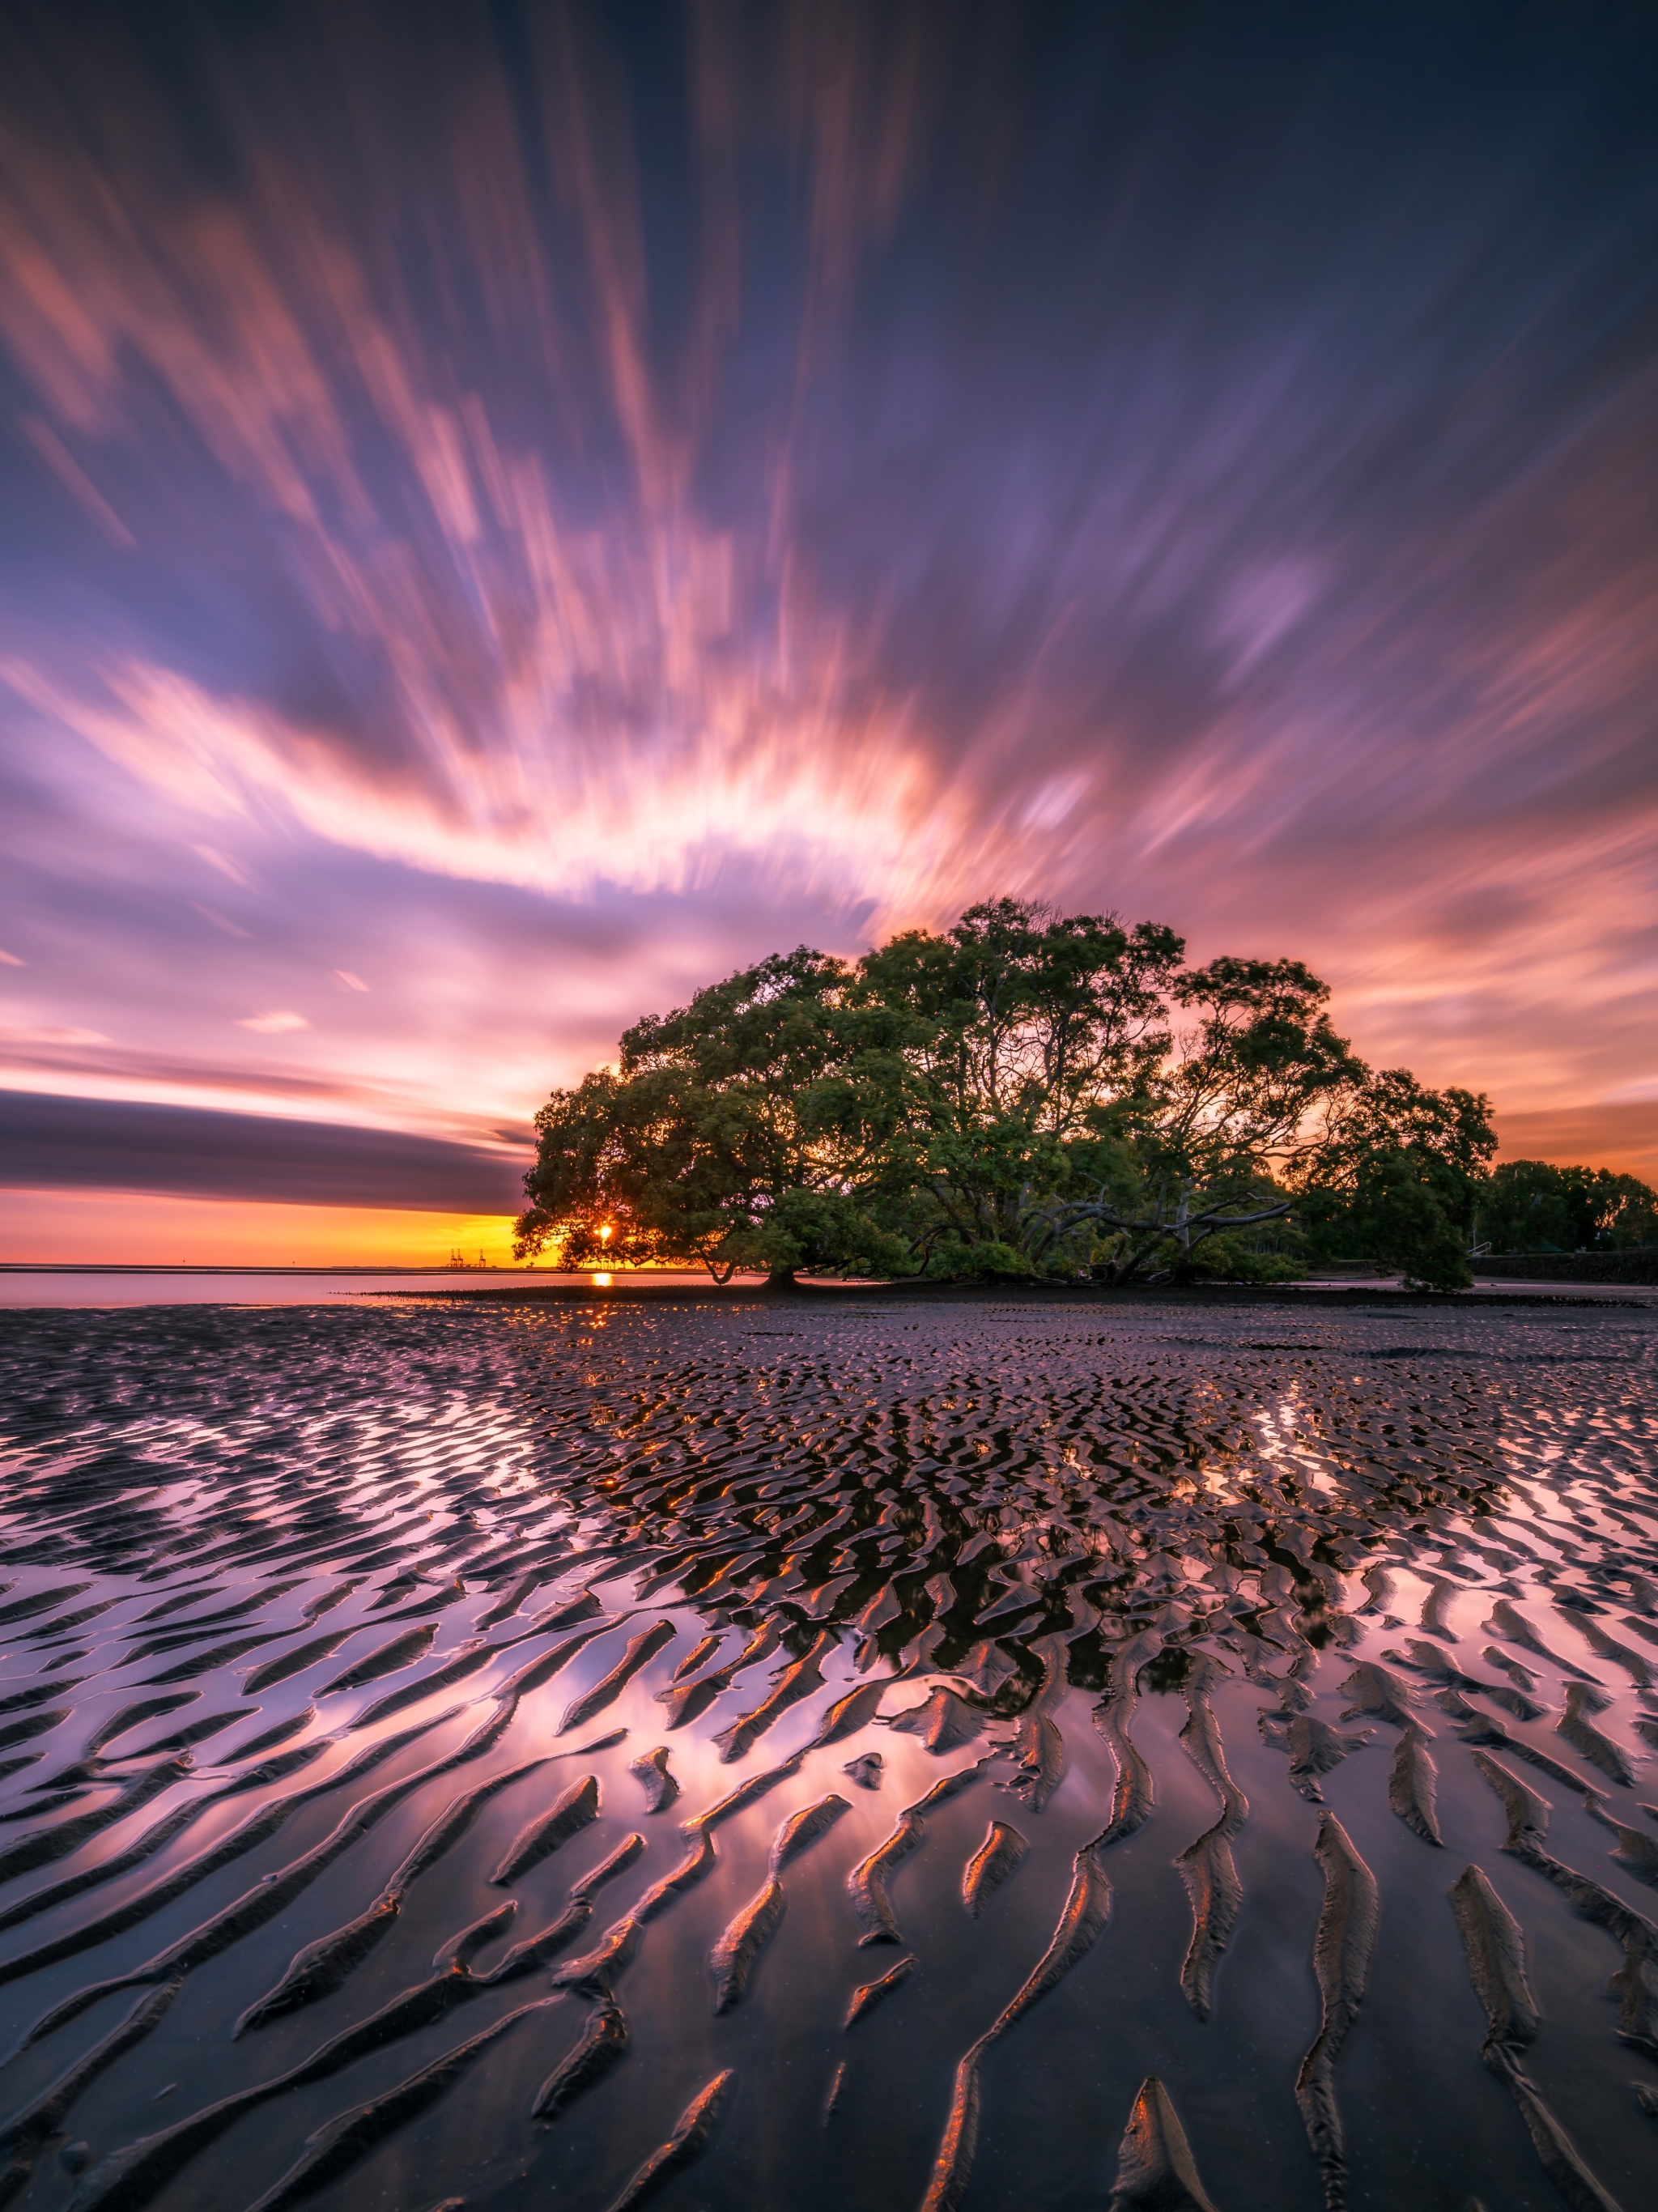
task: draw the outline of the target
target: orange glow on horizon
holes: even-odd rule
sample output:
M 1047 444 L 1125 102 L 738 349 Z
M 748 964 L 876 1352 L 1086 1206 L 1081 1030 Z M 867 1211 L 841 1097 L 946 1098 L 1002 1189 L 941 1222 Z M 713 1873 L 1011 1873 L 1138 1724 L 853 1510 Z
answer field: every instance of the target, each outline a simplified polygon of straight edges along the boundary
M 87 1191 L 0 1190 L 0 1262 L 92 1266 L 410 1267 L 443 1268 L 456 1250 L 475 1267 L 480 1255 L 489 1267 L 513 1267 L 513 1218 L 424 1212 L 191 1199 L 156 1194 Z

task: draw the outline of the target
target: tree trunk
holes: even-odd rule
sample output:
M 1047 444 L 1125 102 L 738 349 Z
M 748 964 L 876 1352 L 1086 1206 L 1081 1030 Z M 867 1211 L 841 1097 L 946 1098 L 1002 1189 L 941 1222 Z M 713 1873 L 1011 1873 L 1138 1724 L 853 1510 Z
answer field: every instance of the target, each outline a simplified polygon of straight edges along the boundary
M 768 1290 L 779 1291 L 792 1291 L 799 1288 L 793 1267 L 780 1267 L 771 1270 L 767 1278 L 766 1286 Z

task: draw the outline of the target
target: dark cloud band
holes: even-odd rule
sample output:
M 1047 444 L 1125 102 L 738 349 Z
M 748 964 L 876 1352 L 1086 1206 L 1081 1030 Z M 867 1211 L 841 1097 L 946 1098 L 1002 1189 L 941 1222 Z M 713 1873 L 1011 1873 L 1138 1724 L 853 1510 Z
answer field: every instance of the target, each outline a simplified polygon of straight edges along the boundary
M 14 1188 L 81 1190 L 100 1188 L 223 1200 L 500 1215 L 515 1212 L 521 1204 L 521 1162 L 455 1142 L 398 1133 L 160 1104 L 0 1092 L 0 1186 Z

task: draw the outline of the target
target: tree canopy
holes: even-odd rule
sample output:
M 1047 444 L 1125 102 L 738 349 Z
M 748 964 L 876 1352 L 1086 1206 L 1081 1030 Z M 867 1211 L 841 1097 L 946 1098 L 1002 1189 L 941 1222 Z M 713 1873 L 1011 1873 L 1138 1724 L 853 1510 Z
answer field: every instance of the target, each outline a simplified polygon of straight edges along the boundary
M 1429 1091 L 1406 1070 L 1371 1071 L 1330 1025 L 1327 988 L 1298 961 L 1223 957 L 1193 968 L 1172 929 L 1002 900 L 971 908 L 948 932 L 906 931 L 852 963 L 802 946 L 706 988 L 678 1011 L 640 1020 L 622 1036 L 617 1063 L 553 1096 L 537 1116 L 538 1148 L 516 1243 L 521 1256 L 552 1249 L 564 1265 L 705 1264 L 721 1280 L 733 1272 L 1092 1277 L 1117 1283 L 1210 1273 L 1272 1277 L 1326 1257 L 1370 1258 L 1436 1288 L 1467 1283 L 1476 1236 L 1489 1237 L 1494 1205 L 1531 1221 L 1541 1197 L 1599 1224 L 1637 1223 L 1642 1185 L 1602 1175 L 1587 1194 L 1488 1166 L 1495 1147 L 1487 1099 L 1466 1090 Z
M 1468 1262 L 1486 1164 L 1496 1147 L 1486 1098 L 1455 1087 L 1438 1093 L 1424 1089 L 1407 1071 L 1394 1070 L 1369 1077 L 1352 1089 L 1332 1118 L 1322 1143 L 1301 1163 L 1297 1179 L 1301 1218 L 1315 1256 L 1339 1256 L 1330 1247 L 1357 1246 L 1364 1255 L 1431 1288 L 1456 1288 L 1472 1280 Z
M 1504 1163 L 1494 1169 L 1480 1198 L 1478 1224 L 1479 1241 L 1491 1251 L 1515 1254 L 1552 1250 L 1571 1252 L 1625 1249 L 1658 1242 L 1658 1193 L 1634 1176 L 1599 1169 L 1521 1160 Z

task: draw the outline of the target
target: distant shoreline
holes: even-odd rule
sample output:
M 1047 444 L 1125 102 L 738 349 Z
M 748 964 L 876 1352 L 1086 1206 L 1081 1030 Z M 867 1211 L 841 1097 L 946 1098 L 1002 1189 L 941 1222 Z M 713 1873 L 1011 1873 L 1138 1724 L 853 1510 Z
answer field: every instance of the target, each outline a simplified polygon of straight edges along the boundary
M 0 1262 L 0 1274 L 39 1273 L 217 1276 L 221 1275 L 335 1276 L 447 1276 L 458 1273 L 550 1277 L 558 1271 L 483 1267 L 339 1264 L 208 1263 L 34 1262 Z
M 631 1283 L 586 1287 L 562 1285 L 500 1291 L 446 1288 L 426 1295 L 451 1301 L 608 1304 L 665 1301 L 790 1306 L 913 1304 L 917 1305 L 1028 1304 L 1036 1307 L 1084 1304 L 1106 1310 L 1124 1305 L 1222 1304 L 1286 1307 L 1313 1304 L 1347 1310 L 1381 1299 L 1393 1305 L 1424 1306 L 1442 1312 L 1457 1304 L 1649 1308 L 1658 1298 L 1619 1295 L 1483 1286 L 1449 1293 L 1409 1290 L 1386 1281 L 1361 1287 L 1327 1283 L 1255 1285 L 1216 1282 L 1175 1286 L 1010 1282 L 897 1282 L 844 1285 L 803 1282 L 788 1288 L 774 1288 L 763 1281 L 726 1285 Z
M 1208 1280 L 1183 1285 L 997 1280 L 962 1281 L 804 1279 L 783 1288 L 755 1273 L 722 1285 L 688 1272 L 614 1273 L 609 1281 L 552 1270 L 369 1267 L 0 1262 L 0 1313 L 111 1305 L 293 1305 L 403 1297 L 476 1304 L 685 1304 L 824 1313 L 956 1305 L 1086 1306 L 1104 1313 L 1126 1307 L 1375 1310 L 1522 1307 L 1650 1310 L 1658 1301 L 1658 1287 L 1619 1283 L 1490 1280 L 1450 1293 L 1406 1290 L 1398 1278 L 1312 1279 L 1260 1285 Z

